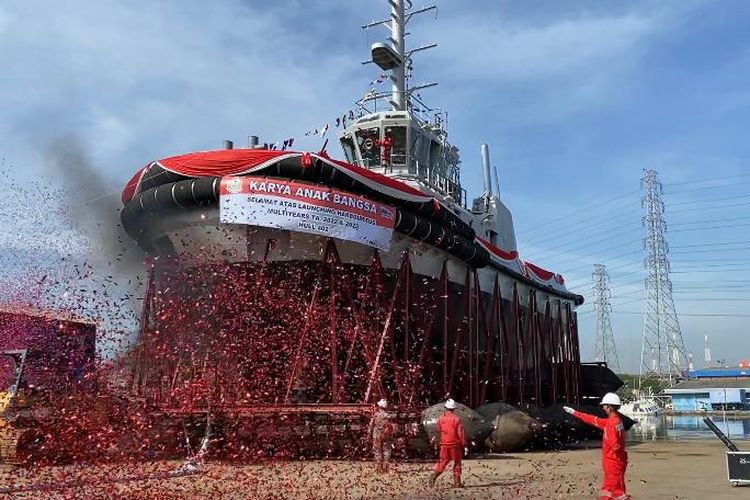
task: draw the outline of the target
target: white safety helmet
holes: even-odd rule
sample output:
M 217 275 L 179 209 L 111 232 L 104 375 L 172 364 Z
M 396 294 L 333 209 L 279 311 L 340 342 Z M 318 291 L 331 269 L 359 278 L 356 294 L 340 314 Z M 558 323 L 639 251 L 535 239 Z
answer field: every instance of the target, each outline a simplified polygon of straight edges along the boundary
M 456 408 L 456 402 L 452 399 L 448 399 L 445 403 L 444 405 L 446 409 L 451 410 L 457 409 Z
M 614 393 L 606 393 L 600 402 L 600 406 L 602 405 L 621 406 L 621 401 L 618 395 Z
M 378 407 L 385 409 L 388 405 L 386 399 L 381 399 L 376 403 Z

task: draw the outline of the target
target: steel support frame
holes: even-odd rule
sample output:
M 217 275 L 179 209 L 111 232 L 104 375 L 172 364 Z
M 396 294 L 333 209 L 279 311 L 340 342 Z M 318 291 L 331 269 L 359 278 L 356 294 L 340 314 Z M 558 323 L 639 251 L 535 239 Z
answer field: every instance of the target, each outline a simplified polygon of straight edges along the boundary
M 467 266 L 461 291 L 451 286 L 446 260 L 438 278 L 417 290 L 409 253 L 405 252 L 398 270 L 394 273 L 383 268 L 378 252 L 374 251 L 370 267 L 354 282 L 346 276 L 334 241 L 329 239 L 317 267 L 317 275 L 303 308 L 303 325 L 296 333 L 294 352 L 289 352 L 289 366 L 282 392 L 271 406 L 292 407 L 291 394 L 303 370 L 302 357 L 311 344 L 309 336 L 324 313 L 327 324 L 327 359 L 328 387 L 318 405 L 367 405 L 384 396 L 401 408 L 415 408 L 449 396 L 458 398 L 471 407 L 498 400 L 521 406 L 580 401 L 580 359 L 576 318 L 570 304 L 548 299 L 540 308 L 537 291 L 531 288 L 522 308 L 518 283 L 514 282 L 510 301 L 502 297 L 499 278 L 495 278 L 492 290 L 484 292 L 480 289 L 477 270 Z M 159 329 L 156 298 L 159 279 L 151 266 L 141 319 L 141 334 L 136 356 L 134 384 L 141 393 L 164 372 L 148 364 L 156 360 L 148 334 Z M 232 390 L 207 391 L 220 396 L 222 405 L 242 407 L 243 402 L 232 403 Z M 223 379 L 218 360 L 213 368 L 213 384 Z M 169 377 L 174 388 L 181 365 L 176 362 Z M 259 286 L 251 282 L 248 266 L 246 287 Z M 270 262 L 263 262 L 261 272 L 265 274 Z M 160 401 L 160 406 L 169 407 L 169 401 Z

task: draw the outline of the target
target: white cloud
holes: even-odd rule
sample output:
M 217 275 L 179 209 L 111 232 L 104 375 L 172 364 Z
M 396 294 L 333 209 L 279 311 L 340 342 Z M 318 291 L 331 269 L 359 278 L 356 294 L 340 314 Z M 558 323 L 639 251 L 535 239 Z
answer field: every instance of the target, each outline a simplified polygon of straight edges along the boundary
M 465 79 L 490 78 L 501 80 L 523 80 L 544 78 L 571 73 L 590 65 L 616 57 L 621 57 L 656 30 L 659 25 L 654 18 L 637 14 L 628 14 L 618 17 L 583 17 L 576 19 L 564 19 L 544 26 L 510 25 L 498 25 L 497 20 L 492 18 L 467 17 L 451 23 L 451 30 L 456 34 L 441 43 L 441 57 L 448 61 L 447 66 L 456 77 Z
M 203 2 L 97 2 L 71 1 L 61 10 L 56 2 L 11 2 L 8 11 L 11 21 L 1 40 L 0 59 L 7 77 L 0 82 L 0 109 L 6 110 L 0 118 L 0 130 L 9 131 L 3 153 L 19 162 L 23 158 L 33 162 L 32 149 L 72 130 L 81 135 L 92 156 L 119 184 L 150 158 L 218 146 L 223 138 L 241 139 L 252 133 L 268 140 L 286 139 L 339 114 L 358 96 L 363 83 L 349 77 L 360 68 L 357 60 L 318 42 L 314 30 L 290 29 L 283 16 L 271 9 L 251 8 L 239 0 L 210 4 Z

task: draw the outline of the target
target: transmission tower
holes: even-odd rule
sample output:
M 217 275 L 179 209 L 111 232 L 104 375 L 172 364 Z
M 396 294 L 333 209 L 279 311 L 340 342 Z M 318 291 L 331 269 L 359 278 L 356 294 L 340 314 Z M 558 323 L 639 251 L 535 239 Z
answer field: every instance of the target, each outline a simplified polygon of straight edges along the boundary
M 661 198 L 662 188 L 655 170 L 644 170 L 644 176 L 641 181 L 643 191 L 642 206 L 644 210 L 643 223 L 646 230 L 644 245 L 646 252 L 644 263 L 646 270 L 645 286 L 647 297 L 644 314 L 644 323 L 641 358 L 640 381 L 651 378 L 667 382 L 671 385 L 684 374 L 687 367 L 687 358 L 672 295 L 672 289 L 668 256 L 669 248 L 665 236 L 667 226 L 664 217 L 664 204 Z
M 595 264 L 592 275 L 595 297 L 594 306 L 597 316 L 596 339 L 596 361 L 601 362 L 606 362 L 609 368 L 616 372 L 620 371 L 619 361 L 611 325 L 610 317 L 611 305 L 610 301 L 611 295 L 609 287 L 610 279 L 606 270 L 606 266 L 601 264 Z

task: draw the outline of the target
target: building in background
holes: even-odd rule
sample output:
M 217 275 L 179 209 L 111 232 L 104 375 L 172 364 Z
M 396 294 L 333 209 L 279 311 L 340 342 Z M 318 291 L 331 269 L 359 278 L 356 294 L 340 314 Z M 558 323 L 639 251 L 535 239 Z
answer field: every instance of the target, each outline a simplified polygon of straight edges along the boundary
M 690 372 L 690 378 L 664 391 L 665 395 L 671 396 L 673 412 L 688 412 L 722 410 L 750 410 L 750 369 L 745 362 L 736 368 L 724 367 L 703 369 Z

